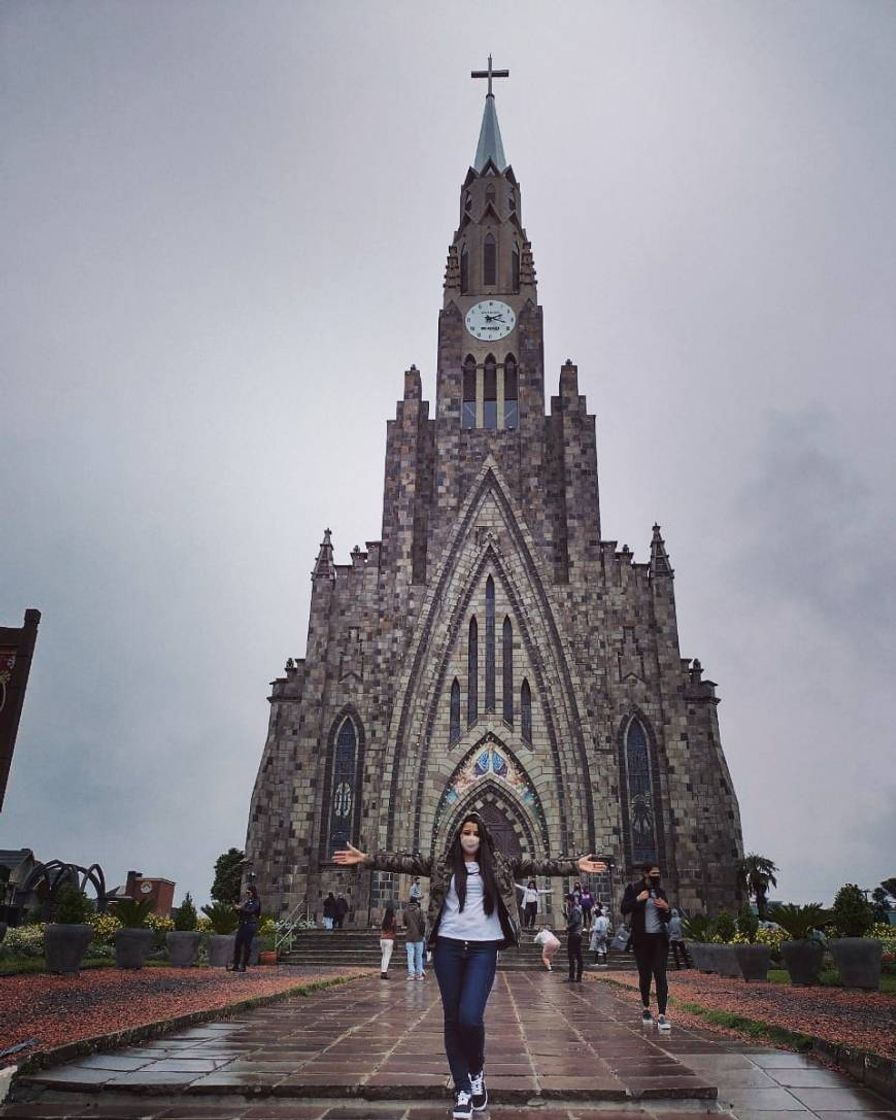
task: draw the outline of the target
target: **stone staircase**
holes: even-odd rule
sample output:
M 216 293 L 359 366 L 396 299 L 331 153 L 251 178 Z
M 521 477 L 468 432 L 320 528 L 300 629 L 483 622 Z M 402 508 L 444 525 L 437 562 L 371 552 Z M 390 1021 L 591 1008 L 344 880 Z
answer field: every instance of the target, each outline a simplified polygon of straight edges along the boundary
M 319 930 L 304 930 L 297 933 L 290 952 L 282 952 L 279 959 L 281 964 L 301 966 L 353 966 L 379 969 L 381 959 L 378 930 L 344 929 L 331 931 Z M 541 969 L 541 947 L 534 944 L 530 935 L 524 934 L 520 948 L 501 951 L 499 958 L 499 970 L 521 970 L 531 971 Z M 635 971 L 636 967 L 632 953 L 615 953 L 610 951 L 608 963 L 608 971 Z M 403 935 L 398 935 L 389 970 L 406 972 L 406 958 Z M 564 935 L 560 932 L 561 945 L 554 959 L 554 970 L 565 972 L 567 965 L 566 949 Z M 587 940 L 584 952 L 586 970 L 593 969 L 592 954 L 587 950 Z

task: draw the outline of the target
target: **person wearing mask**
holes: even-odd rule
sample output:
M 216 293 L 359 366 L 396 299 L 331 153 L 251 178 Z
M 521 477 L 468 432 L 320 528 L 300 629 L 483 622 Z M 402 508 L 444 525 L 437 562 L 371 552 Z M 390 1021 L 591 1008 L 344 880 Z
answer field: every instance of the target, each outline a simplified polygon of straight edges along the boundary
M 414 876 L 409 892 L 409 901 L 415 901 L 419 904 L 422 903 L 423 893 L 419 876 Z
M 566 921 L 567 948 L 569 967 L 568 983 L 582 983 L 583 961 L 582 945 L 583 933 L 583 923 L 582 910 L 575 893 L 570 893 L 567 898 Z
M 405 915 L 405 941 L 407 957 L 408 980 L 424 980 L 424 975 L 425 917 L 421 911 L 419 901 L 413 898 L 409 902 Z
M 602 908 L 599 904 L 595 910 L 595 915 L 593 919 L 590 943 L 590 948 L 594 955 L 594 964 L 608 967 L 608 953 L 609 919 L 603 912 Z
M 508 857 L 496 849 L 484 820 L 473 811 L 461 818 L 443 854 L 436 856 L 387 852 L 368 854 L 351 845 L 333 855 L 336 865 L 430 877 L 428 940 L 433 949 L 433 963 L 443 1004 L 445 1049 L 455 1088 L 453 1120 L 467 1120 L 487 1107 L 488 1097 L 485 1082 L 485 1008 L 494 981 L 499 949 L 519 944 L 520 934 L 516 913 L 515 876 L 570 876 L 579 872 L 589 874 L 606 871 L 606 864 L 591 857 L 541 860 Z
M 630 883 L 626 888 L 621 907 L 623 915 L 631 915 L 631 942 L 639 973 L 639 986 L 643 1006 L 642 1021 L 646 1026 L 653 1023 L 650 1007 L 651 979 L 655 985 L 658 1014 L 657 1025 L 661 1031 L 671 1029 L 666 1013 L 668 993 L 666 970 L 668 951 L 668 925 L 671 918 L 671 911 L 666 894 L 661 885 L 661 873 L 658 864 L 643 864 L 641 880 Z
M 381 959 L 381 979 L 388 980 L 388 969 L 394 948 L 396 933 L 396 921 L 395 910 L 392 905 L 388 905 L 385 910 L 381 926 L 380 937 Z
M 516 884 L 517 890 L 521 892 L 520 900 L 523 910 L 523 928 L 527 930 L 534 929 L 539 902 L 539 896 L 552 893 L 552 888 L 538 889 L 535 879 L 529 879 L 526 885 Z
M 589 888 L 586 884 L 582 889 L 580 896 L 579 902 L 583 915 L 583 928 L 585 932 L 590 931 L 592 918 L 592 912 L 594 904 L 594 898 Z
M 239 922 L 234 945 L 234 955 L 231 971 L 236 972 L 245 972 L 248 964 L 253 940 L 257 932 L 261 908 L 257 888 L 251 883 L 247 886 L 245 895 L 241 902 L 234 905 L 239 915 Z

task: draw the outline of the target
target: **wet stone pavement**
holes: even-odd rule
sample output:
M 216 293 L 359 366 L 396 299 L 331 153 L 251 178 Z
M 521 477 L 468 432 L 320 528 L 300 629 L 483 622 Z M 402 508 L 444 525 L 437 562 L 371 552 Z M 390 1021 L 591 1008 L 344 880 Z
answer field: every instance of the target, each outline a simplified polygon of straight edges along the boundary
M 436 1120 L 450 1115 L 450 1088 L 442 1041 L 441 1007 L 434 978 L 415 984 L 394 973 L 391 980 L 364 979 L 153 1039 L 147 1044 L 103 1052 L 18 1078 L 0 1118 L 90 1117 L 157 1120 Z M 487 1012 L 487 1080 L 491 1105 L 481 1116 L 550 1120 L 686 1120 L 733 1111 L 740 1120 L 765 1120 L 801 1112 L 828 1120 L 849 1120 L 849 1114 L 862 1113 L 862 1120 L 896 1120 L 896 1107 L 796 1054 L 741 1045 L 709 1032 L 674 1028 L 668 1037 L 641 1025 L 631 1003 L 604 984 L 566 985 L 556 973 L 499 973 Z

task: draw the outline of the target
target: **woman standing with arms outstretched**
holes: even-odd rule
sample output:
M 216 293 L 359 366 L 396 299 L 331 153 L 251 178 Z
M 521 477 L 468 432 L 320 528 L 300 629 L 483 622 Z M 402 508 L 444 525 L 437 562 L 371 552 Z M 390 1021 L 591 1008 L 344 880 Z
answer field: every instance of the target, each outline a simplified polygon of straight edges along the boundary
M 430 877 L 429 943 L 433 951 L 433 964 L 443 1001 L 445 1049 L 455 1086 L 454 1120 L 465 1120 L 488 1106 L 484 1067 L 485 1036 L 484 1013 L 495 975 L 498 950 L 519 943 L 519 926 L 515 919 L 515 876 L 567 876 L 604 871 L 607 865 L 588 857 L 549 860 L 509 859 L 496 850 L 484 822 L 475 812 L 465 815 L 445 854 L 440 857 L 380 852 L 369 855 L 350 845 L 333 856 L 338 865 Z

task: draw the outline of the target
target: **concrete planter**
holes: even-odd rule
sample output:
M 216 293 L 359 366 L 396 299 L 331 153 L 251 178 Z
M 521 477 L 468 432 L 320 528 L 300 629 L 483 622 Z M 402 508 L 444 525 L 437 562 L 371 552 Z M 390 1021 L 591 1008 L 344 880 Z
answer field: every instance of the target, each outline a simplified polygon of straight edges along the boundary
M 711 967 L 709 950 L 713 947 L 706 943 L 689 941 L 687 944 L 689 953 L 695 968 L 703 972 L 708 972 L 712 971 Z
M 845 987 L 878 990 L 880 985 L 882 942 L 868 938 L 846 938 L 828 939 L 828 945 L 840 974 L 841 982 Z
M 736 953 L 736 946 L 728 944 L 713 945 L 715 969 L 721 976 L 731 978 L 741 978 L 741 972 Z
M 208 950 L 209 966 L 221 968 L 225 967 L 232 961 L 235 941 L 235 934 L 210 934 L 208 938 Z
M 193 931 L 169 931 L 166 935 L 166 943 L 171 967 L 186 968 L 191 967 L 195 964 L 199 949 L 201 933 Z
M 755 944 L 734 946 L 735 954 L 741 975 L 745 981 L 766 981 L 771 961 L 771 947 Z
M 65 924 L 53 923 L 46 926 L 44 936 L 44 949 L 48 972 L 68 975 L 77 975 L 82 961 L 93 934 L 92 928 L 86 924 Z
M 810 939 L 783 941 L 780 948 L 786 969 L 790 975 L 791 983 L 797 986 L 805 986 L 818 984 L 822 962 L 823 950 L 820 942 Z
M 155 934 L 153 930 L 148 928 L 125 928 L 116 932 L 114 942 L 116 964 L 118 968 L 132 970 L 142 969 L 146 959 L 153 946 Z

